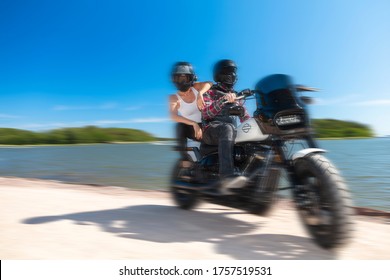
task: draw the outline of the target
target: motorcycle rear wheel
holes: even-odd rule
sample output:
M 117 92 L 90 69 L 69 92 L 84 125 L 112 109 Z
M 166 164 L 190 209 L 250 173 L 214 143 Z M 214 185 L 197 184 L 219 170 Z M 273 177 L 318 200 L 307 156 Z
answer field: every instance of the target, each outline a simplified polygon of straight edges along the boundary
M 339 173 L 330 161 L 320 154 L 312 154 L 303 158 L 297 159 L 294 166 L 296 174 L 297 182 L 293 191 L 296 204 L 298 210 L 302 221 L 317 244 L 323 248 L 328 249 L 335 249 L 343 246 L 347 243 L 351 236 L 352 230 L 352 217 L 353 213 L 352 204 L 347 187 Z
M 194 208 L 198 204 L 199 200 L 199 196 L 197 191 L 186 189 L 182 189 L 176 186 L 175 185 L 175 181 L 179 183 L 189 176 L 190 168 L 183 165 L 183 160 L 179 159 L 176 163 L 173 169 L 171 177 L 171 184 L 170 191 L 173 199 L 176 205 L 180 208 L 186 210 L 190 210 Z M 188 160 L 187 162 L 192 162 L 192 160 Z

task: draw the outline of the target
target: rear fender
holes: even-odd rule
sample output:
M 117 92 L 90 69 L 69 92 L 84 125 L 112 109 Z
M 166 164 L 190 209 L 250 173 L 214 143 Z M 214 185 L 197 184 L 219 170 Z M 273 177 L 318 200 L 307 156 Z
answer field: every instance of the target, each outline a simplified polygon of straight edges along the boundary
M 304 149 L 297 152 L 292 156 L 292 160 L 294 161 L 300 158 L 302 158 L 310 154 L 321 153 L 325 153 L 326 151 L 327 150 L 316 148 L 307 148 L 309 149 Z

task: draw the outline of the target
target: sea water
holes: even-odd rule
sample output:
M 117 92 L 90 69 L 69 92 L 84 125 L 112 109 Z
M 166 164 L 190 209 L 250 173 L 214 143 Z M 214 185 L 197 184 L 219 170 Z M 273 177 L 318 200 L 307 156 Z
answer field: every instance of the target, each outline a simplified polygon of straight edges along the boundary
M 171 142 L 161 142 L 157 143 L 117 144 L 54 146 L 34 146 L 8 147 L 4 146 L 0 148 L 0 176 L 11 176 L 27 178 L 35 178 L 57 180 L 66 182 L 115 186 L 120 186 L 137 189 L 167 190 L 169 186 L 169 177 L 178 155 L 173 151 Z M 390 212 L 390 138 L 374 138 L 372 139 L 348 140 L 319 140 L 319 146 L 328 151 L 324 155 L 331 160 L 340 171 L 349 187 L 355 205 L 383 210 Z

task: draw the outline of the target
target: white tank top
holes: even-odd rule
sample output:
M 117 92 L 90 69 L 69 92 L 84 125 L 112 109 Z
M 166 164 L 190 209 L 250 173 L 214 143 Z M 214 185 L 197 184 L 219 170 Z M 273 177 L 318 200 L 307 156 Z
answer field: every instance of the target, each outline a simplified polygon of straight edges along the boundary
M 201 113 L 198 108 L 197 106 L 197 102 L 198 92 L 195 88 L 191 87 L 192 92 L 194 93 L 195 97 L 194 101 L 191 103 L 187 103 L 179 96 L 181 95 L 176 94 L 180 102 L 180 106 L 178 110 L 181 116 L 196 122 L 199 123 L 201 122 Z

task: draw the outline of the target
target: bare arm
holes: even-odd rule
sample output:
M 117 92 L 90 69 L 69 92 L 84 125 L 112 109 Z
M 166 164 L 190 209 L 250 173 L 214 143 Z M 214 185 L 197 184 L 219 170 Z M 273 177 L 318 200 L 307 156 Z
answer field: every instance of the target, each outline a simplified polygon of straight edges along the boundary
M 204 108 L 205 104 L 203 97 L 204 92 L 205 93 L 212 87 L 213 83 L 211 82 L 200 82 L 194 84 L 194 88 L 198 91 L 197 103 L 199 110 L 202 110 Z
M 222 109 L 225 105 L 226 99 L 229 96 L 223 96 L 218 99 L 214 98 L 215 93 L 212 91 L 207 92 L 204 97 L 205 103 L 205 105 L 201 111 L 202 115 L 202 117 L 206 120 L 213 119 Z

